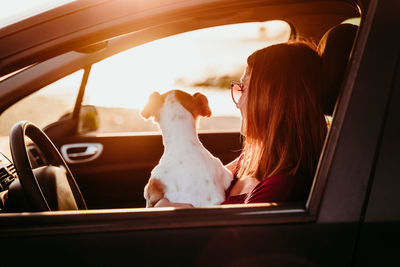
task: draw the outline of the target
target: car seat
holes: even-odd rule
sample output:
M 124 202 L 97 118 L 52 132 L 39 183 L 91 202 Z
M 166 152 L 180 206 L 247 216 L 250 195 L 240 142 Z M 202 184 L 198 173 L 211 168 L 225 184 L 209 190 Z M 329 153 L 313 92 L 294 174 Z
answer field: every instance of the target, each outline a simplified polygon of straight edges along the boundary
M 317 49 L 322 58 L 323 65 L 322 74 L 322 86 L 321 97 L 324 113 L 327 115 L 332 115 L 337 99 L 340 93 L 343 80 L 347 64 L 349 60 L 358 27 L 351 24 L 339 24 L 330 29 L 321 39 L 318 45 Z

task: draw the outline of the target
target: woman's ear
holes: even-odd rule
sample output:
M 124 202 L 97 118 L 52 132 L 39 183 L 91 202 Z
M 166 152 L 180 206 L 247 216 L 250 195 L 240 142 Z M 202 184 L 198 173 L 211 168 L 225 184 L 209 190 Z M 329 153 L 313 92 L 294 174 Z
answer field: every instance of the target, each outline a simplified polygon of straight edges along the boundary
M 154 116 L 157 112 L 162 106 L 163 102 L 163 99 L 159 92 L 153 92 L 149 97 L 149 99 L 146 105 L 142 111 L 141 114 L 144 118 L 148 119 L 149 117 Z
M 195 105 L 197 108 L 196 110 L 199 116 L 208 117 L 210 117 L 212 113 L 208 104 L 208 100 L 206 96 L 198 92 L 193 95 L 195 103 Z

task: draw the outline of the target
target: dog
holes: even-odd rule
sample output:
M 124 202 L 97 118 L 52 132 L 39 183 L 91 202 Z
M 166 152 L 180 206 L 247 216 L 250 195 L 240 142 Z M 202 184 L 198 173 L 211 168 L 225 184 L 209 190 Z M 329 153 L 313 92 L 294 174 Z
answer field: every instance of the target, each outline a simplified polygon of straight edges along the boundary
M 196 127 L 198 116 L 209 117 L 211 113 L 206 96 L 200 93 L 196 93 L 192 95 L 180 90 L 172 90 L 162 94 L 157 92 L 151 93 L 148 102 L 140 114 L 147 119 L 152 117 L 159 126 L 162 132 L 164 148 L 164 152 L 157 166 L 152 170 L 150 178 L 144 189 L 144 197 L 146 201 L 146 207 L 153 207 L 160 199 L 165 198 L 172 202 L 191 204 L 195 207 L 217 205 L 225 200 L 225 191 L 230 185 L 234 175 L 215 157 L 204 147 L 198 138 Z

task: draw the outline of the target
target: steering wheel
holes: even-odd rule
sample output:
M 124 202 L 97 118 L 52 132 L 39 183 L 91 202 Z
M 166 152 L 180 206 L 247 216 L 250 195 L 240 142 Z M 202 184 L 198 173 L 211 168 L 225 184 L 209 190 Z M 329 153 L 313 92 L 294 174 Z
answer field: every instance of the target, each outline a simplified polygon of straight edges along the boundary
M 18 175 L 19 181 L 27 198 L 35 211 L 48 211 L 53 210 L 55 205 L 49 204 L 49 195 L 56 196 L 58 202 L 69 203 L 73 203 L 73 209 L 87 209 L 86 204 L 78 186 L 70 170 L 62 157 L 50 139 L 42 130 L 32 123 L 27 121 L 21 121 L 14 125 L 11 131 L 10 138 L 10 147 L 12 156 L 16 171 Z M 49 164 L 47 167 L 42 167 L 39 171 L 33 169 L 29 159 L 27 148 L 25 142 L 25 137 L 29 137 L 37 146 L 41 151 Z M 45 182 L 42 186 L 38 181 L 43 179 L 37 179 L 39 175 L 51 181 L 52 186 L 44 188 Z M 71 204 L 65 205 L 71 207 Z

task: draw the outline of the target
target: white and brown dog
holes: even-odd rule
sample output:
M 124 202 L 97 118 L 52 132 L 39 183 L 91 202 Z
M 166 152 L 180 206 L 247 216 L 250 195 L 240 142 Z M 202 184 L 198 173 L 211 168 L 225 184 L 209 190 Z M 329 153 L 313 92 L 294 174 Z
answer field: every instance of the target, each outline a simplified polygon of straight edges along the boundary
M 144 196 L 146 200 L 146 207 L 152 207 L 162 198 L 167 198 L 170 202 L 185 203 L 189 203 L 196 207 L 200 206 L 215 205 L 220 204 L 225 198 L 225 191 L 229 186 L 232 180 L 232 173 L 222 165 L 221 161 L 206 150 L 199 140 L 196 130 L 197 116 L 204 116 L 209 117 L 211 114 L 207 99 L 202 93 L 196 93 L 192 95 L 179 90 L 172 90 L 162 95 L 156 92 L 151 95 L 147 104 L 141 113 L 144 118 L 154 117 L 155 122 L 159 124 L 163 136 L 164 152 L 157 166 L 152 170 L 150 178 L 144 190 Z

